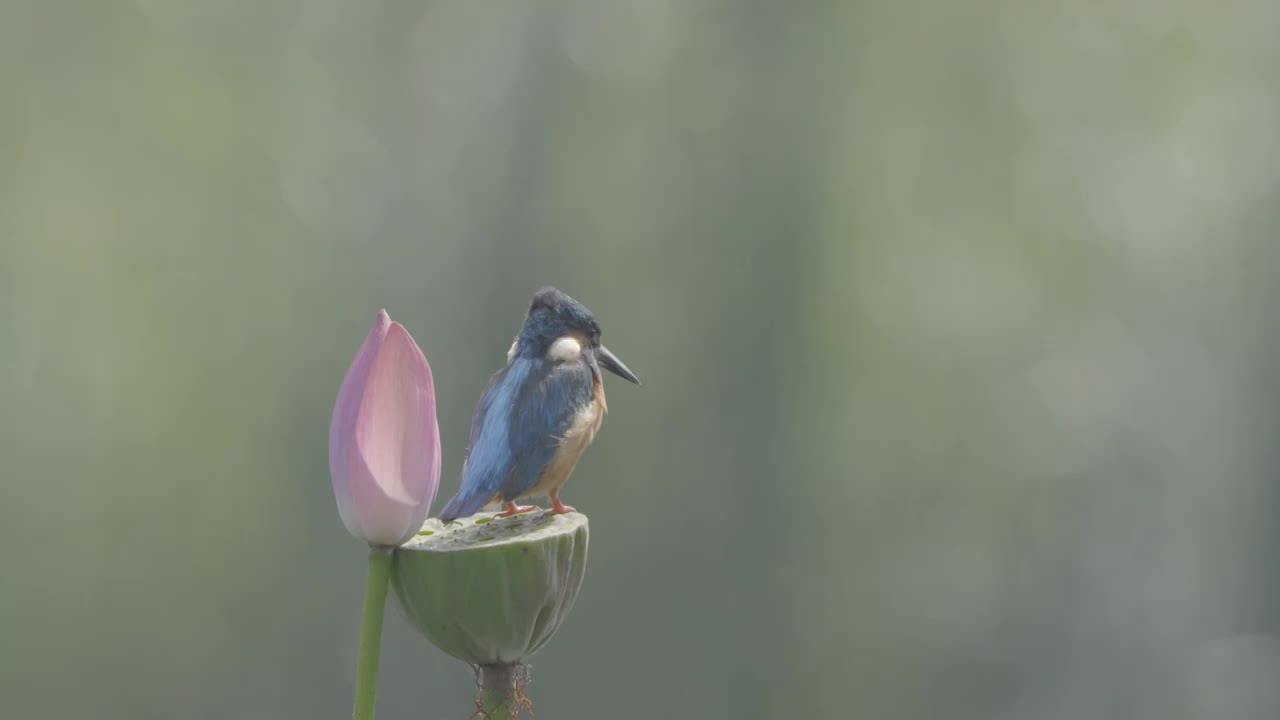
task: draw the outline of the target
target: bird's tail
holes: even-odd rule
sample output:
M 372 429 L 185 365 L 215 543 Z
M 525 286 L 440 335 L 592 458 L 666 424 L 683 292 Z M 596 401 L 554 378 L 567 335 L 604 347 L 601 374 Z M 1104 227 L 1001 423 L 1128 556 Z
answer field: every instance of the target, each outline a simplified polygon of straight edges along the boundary
M 439 515 L 440 521 L 447 522 L 462 517 L 473 515 L 481 510 L 492 498 L 487 496 L 478 494 L 466 495 L 460 492 L 448 502 Z

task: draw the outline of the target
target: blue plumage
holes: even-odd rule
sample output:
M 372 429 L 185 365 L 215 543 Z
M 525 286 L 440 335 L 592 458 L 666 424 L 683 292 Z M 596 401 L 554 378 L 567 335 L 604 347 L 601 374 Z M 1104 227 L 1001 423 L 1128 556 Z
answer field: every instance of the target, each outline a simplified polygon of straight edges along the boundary
M 507 502 L 510 514 L 519 511 L 512 501 L 530 494 L 548 494 L 553 501 L 555 513 L 573 511 L 558 500 L 559 489 L 598 428 L 604 412 L 604 396 L 600 372 L 601 366 L 633 382 L 640 382 L 628 368 L 599 343 L 600 329 L 590 311 L 559 291 L 548 288 L 536 294 L 507 364 L 491 380 L 476 409 L 471 428 L 469 448 L 460 489 L 440 513 L 440 519 L 446 521 L 474 514 L 494 499 Z
M 513 411 L 523 385 L 540 360 L 517 357 L 493 378 L 478 404 L 471 428 L 469 449 L 460 490 L 441 512 L 440 519 L 446 520 L 473 515 L 489 502 L 512 473 L 515 463 L 510 441 L 510 430 Z

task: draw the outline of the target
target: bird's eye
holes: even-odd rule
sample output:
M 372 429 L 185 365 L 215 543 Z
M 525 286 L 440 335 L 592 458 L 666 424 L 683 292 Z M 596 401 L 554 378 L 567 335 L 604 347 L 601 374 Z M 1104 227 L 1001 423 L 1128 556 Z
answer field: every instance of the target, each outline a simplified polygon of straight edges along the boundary
M 599 347 L 601 343 L 601 332 L 597 331 L 592 334 L 591 338 L 592 346 L 595 347 Z

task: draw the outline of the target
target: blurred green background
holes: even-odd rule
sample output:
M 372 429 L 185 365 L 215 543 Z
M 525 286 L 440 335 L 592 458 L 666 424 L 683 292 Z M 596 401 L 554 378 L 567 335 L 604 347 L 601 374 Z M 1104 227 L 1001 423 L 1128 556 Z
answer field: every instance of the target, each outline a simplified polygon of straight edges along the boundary
M 1273 2 L 817 2 L 639 1 L 4 2 L 0 16 L 0 718 L 324 718 L 349 716 L 365 554 L 339 523 L 327 472 L 327 425 L 339 382 L 380 306 L 410 329 L 434 367 L 446 466 L 436 510 L 456 490 L 470 415 L 539 285 L 557 284 L 598 313 L 609 345 L 646 381 L 641 388 L 610 380 L 610 417 L 564 494 L 594 521 L 590 569 L 573 615 L 533 666 L 537 718 L 1271 719 L 1280 716 L 1280 391 L 1280 238 L 1280 8 Z M 464 718 L 470 709 L 471 675 L 388 613 L 379 710 L 384 718 Z

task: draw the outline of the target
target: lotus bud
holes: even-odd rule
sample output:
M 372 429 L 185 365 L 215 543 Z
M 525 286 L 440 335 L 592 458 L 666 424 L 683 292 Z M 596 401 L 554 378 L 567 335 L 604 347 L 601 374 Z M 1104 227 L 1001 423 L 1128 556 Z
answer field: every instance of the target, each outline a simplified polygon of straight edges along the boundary
M 351 534 L 375 546 L 397 546 L 415 535 L 427 515 L 438 488 L 441 469 L 441 458 L 432 373 L 425 356 L 403 326 L 391 320 L 384 309 L 378 316 L 345 377 L 339 391 L 330 426 L 329 459 L 332 482 L 341 519 Z

